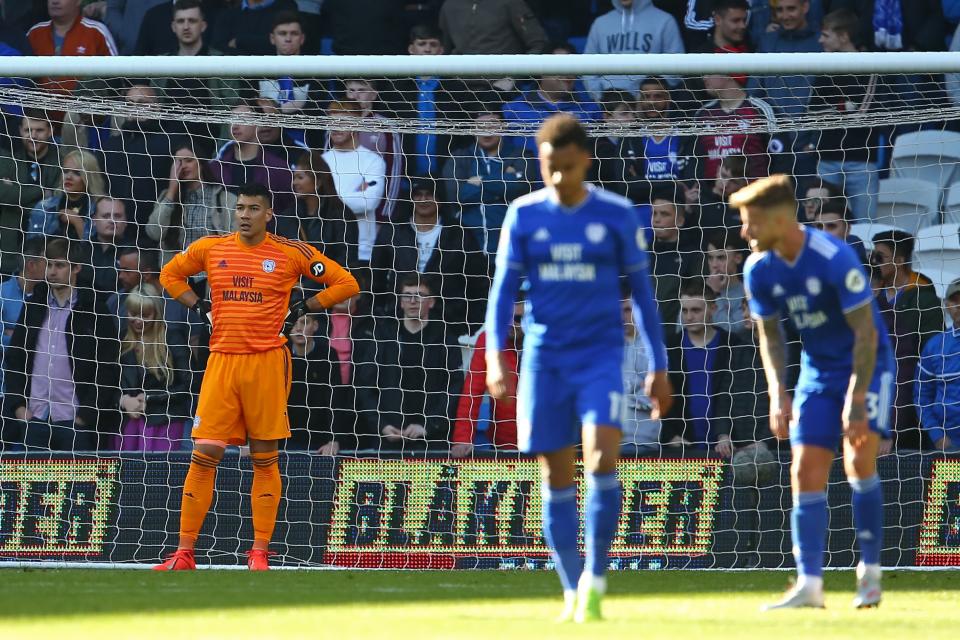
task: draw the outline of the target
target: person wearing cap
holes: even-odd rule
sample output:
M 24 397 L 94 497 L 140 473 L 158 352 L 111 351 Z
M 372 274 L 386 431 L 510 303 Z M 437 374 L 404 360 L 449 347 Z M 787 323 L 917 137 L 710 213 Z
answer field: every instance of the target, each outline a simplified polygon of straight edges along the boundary
M 944 298 L 944 308 L 951 321 L 952 327 L 930 338 L 923 349 L 918 367 L 913 398 L 919 415 L 920 425 L 937 450 L 953 450 L 960 446 L 960 277 L 948 285 Z
M 472 234 L 467 233 L 459 223 L 442 224 L 436 194 L 436 181 L 432 179 L 419 179 L 412 182 L 410 198 L 413 204 L 412 218 L 408 220 L 383 223 L 378 234 L 371 253 L 372 288 L 376 315 L 394 316 L 397 305 L 398 284 L 408 274 L 418 274 L 437 280 L 437 308 L 434 312 L 434 317 L 442 318 L 450 335 L 457 336 L 474 332 L 483 322 L 489 285 L 487 260 Z

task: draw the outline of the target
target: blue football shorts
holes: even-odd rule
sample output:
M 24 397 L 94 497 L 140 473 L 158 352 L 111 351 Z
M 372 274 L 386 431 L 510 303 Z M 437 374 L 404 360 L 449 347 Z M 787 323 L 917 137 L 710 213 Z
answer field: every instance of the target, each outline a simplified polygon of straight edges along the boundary
M 845 386 L 839 386 L 835 388 L 798 388 L 795 394 L 793 404 L 793 412 L 796 422 L 790 429 L 790 437 L 791 445 L 816 445 L 835 452 L 843 437 L 842 416 L 847 390 Z M 890 422 L 895 390 L 895 369 L 891 367 L 879 367 L 875 372 L 866 396 L 868 421 L 870 430 L 886 438 L 890 436 Z
M 611 359 L 598 359 L 598 363 L 590 366 L 565 368 L 542 366 L 535 368 L 522 366 L 527 360 L 522 361 L 517 393 L 517 415 L 518 449 L 525 453 L 545 453 L 562 449 L 580 442 L 581 427 L 590 425 L 609 426 L 622 429 L 626 410 L 621 364 L 615 357 Z

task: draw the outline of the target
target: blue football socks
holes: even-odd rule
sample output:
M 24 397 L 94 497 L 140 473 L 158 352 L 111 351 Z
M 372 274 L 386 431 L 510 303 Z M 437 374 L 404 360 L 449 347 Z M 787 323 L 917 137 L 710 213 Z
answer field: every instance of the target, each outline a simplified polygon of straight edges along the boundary
M 802 492 L 793 496 L 794 502 L 791 517 L 793 548 L 799 576 L 822 577 L 824 548 L 828 521 L 828 511 L 826 493 L 820 490 L 819 492 Z
M 552 551 L 552 556 L 565 591 L 575 590 L 582 571 L 582 563 L 578 546 L 579 521 L 577 505 L 577 488 L 575 483 L 567 488 L 552 489 L 545 485 L 542 487 L 543 509 L 543 530 L 545 538 Z
M 883 538 L 883 498 L 879 475 L 875 474 L 865 479 L 848 479 L 853 492 L 852 499 L 853 512 L 857 538 L 861 553 L 861 559 L 864 564 L 873 565 L 879 564 Z
M 617 531 L 621 510 L 621 486 L 616 472 L 602 474 L 588 474 L 585 519 L 586 570 L 593 576 L 602 577 L 607 569 L 609 551 Z

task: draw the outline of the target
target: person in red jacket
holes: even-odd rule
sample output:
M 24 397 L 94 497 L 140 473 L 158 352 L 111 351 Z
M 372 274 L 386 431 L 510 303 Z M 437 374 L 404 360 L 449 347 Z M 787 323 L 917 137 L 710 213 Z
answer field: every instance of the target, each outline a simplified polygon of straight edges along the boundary
M 472 454 L 474 447 L 473 443 L 481 405 L 486 392 L 486 365 L 485 354 L 486 332 L 482 331 L 477 336 L 472 356 L 458 405 L 456 419 L 451 440 L 451 457 L 467 457 Z M 515 399 L 511 402 L 491 402 L 491 420 L 488 435 L 496 450 L 517 450 L 516 404 Z M 510 337 L 511 344 L 503 352 L 506 366 L 511 373 L 513 381 L 509 388 L 516 389 L 516 379 L 519 369 L 519 360 L 523 334 L 520 324 L 524 308 L 522 300 L 514 305 L 514 321 Z
M 117 48 L 112 36 L 106 26 L 100 22 L 82 17 L 79 0 L 51 0 L 47 3 L 50 20 L 37 23 L 28 31 L 27 36 L 34 55 L 41 56 L 118 56 Z M 77 82 L 76 78 L 49 78 L 42 81 L 44 86 L 60 93 L 70 93 L 75 89 Z

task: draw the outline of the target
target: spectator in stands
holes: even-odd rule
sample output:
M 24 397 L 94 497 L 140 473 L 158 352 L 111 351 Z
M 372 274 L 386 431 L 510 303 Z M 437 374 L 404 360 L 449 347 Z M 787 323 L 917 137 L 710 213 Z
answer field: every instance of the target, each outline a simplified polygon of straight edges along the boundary
M 176 142 L 167 187 L 158 200 L 149 218 L 149 222 L 145 230 L 148 237 L 159 244 L 163 254 L 162 263 L 166 264 L 174 255 L 204 235 L 230 232 L 233 227 L 232 217 L 236 204 L 237 196 L 215 182 L 208 163 L 198 157 L 197 152 L 189 141 Z
M 119 335 L 125 335 L 127 330 L 125 307 L 126 298 L 134 289 L 151 287 L 166 295 L 159 282 L 160 258 L 157 250 L 126 246 L 118 249 L 116 262 L 117 286 L 107 298 L 104 304 L 119 328 Z M 186 313 L 181 313 L 183 305 L 165 304 L 163 317 L 166 324 L 166 336 L 170 344 L 185 345 L 187 330 L 185 324 Z
M 337 455 L 344 443 L 348 446 L 357 439 L 350 431 L 353 425 L 347 418 L 347 411 L 340 373 L 339 360 L 326 338 L 317 332 L 320 325 L 316 315 L 309 314 L 300 318 L 292 329 L 289 342 L 292 359 L 292 383 L 288 401 L 288 411 L 291 427 L 291 435 L 286 444 L 288 450 L 300 449 L 315 450 L 322 455 Z
M 869 264 L 863 241 L 858 237 L 850 233 L 850 211 L 846 206 L 844 197 L 826 199 L 816 216 L 814 226 L 848 243 L 855 251 L 862 264 L 869 268 Z
M 575 86 L 576 81 L 574 77 L 543 75 L 537 81 L 536 87 L 525 92 L 518 98 L 504 104 L 503 111 L 505 120 L 521 123 L 535 129 L 548 117 L 558 112 L 572 113 L 581 120 L 590 121 L 600 119 L 602 115 L 602 108 L 587 96 L 576 91 Z M 535 147 L 535 140 L 531 136 L 527 141 L 525 149 L 532 152 Z
M 291 166 L 299 155 L 304 151 L 310 150 L 305 140 L 306 133 L 303 129 L 275 126 L 271 124 L 256 126 L 256 137 L 265 151 L 281 159 L 287 167 Z M 280 113 L 280 107 L 276 101 L 260 97 L 250 101 L 256 112 L 268 116 L 274 116 Z
M 0 155 L 0 257 L 0 273 L 12 273 L 16 255 L 20 253 L 24 223 L 33 207 L 60 187 L 62 183 L 60 149 L 54 142 L 52 125 L 43 112 L 27 109 L 19 125 L 20 144 L 8 155 Z
M 444 321 L 431 318 L 431 312 L 437 300 L 434 286 L 419 274 L 407 274 L 399 285 L 402 313 L 400 321 L 380 321 L 377 325 L 377 387 L 379 398 L 379 430 L 384 448 L 414 448 L 447 449 L 449 441 L 451 417 L 462 382 L 460 346 L 448 335 Z
M 106 195 L 105 180 L 96 157 L 88 151 L 74 150 L 64 156 L 61 164 L 62 174 L 62 183 L 59 191 L 41 201 L 35 206 L 30 215 L 27 238 L 46 236 L 63 236 L 85 240 L 89 239 L 91 228 L 91 219 L 96 200 L 100 196 Z
M 699 216 L 690 216 L 697 221 L 697 227 L 708 233 L 713 230 L 724 229 L 739 226 L 741 222 L 738 210 L 729 207 L 728 202 L 730 196 L 751 182 L 748 157 L 740 154 L 733 154 L 722 157 L 716 176 L 711 190 L 702 193 L 695 186 L 688 189 L 687 194 L 688 199 L 692 199 L 691 205 L 695 206 L 699 202 Z
M 751 42 L 750 27 L 756 20 L 756 8 L 767 0 L 689 0 L 683 3 L 682 9 L 674 9 L 671 13 L 681 28 L 687 51 L 695 51 L 710 43 L 719 48 L 718 52 L 742 52 L 737 50 L 738 45 Z M 729 14 L 731 10 L 742 13 Z M 724 48 L 733 45 L 729 50 Z M 752 51 L 751 47 L 745 51 Z M 673 5 L 682 4 L 678 2 Z
M 168 45 L 153 51 L 140 51 L 140 55 L 207 56 L 223 55 L 221 51 L 210 46 L 206 38 L 208 24 L 202 0 L 176 0 L 171 7 L 167 2 L 148 13 L 164 11 L 173 13 L 165 20 L 152 23 L 146 21 L 144 29 L 150 33 L 163 32 L 155 26 L 169 22 L 175 38 Z M 224 78 L 170 78 L 162 77 L 152 79 L 153 84 L 166 99 L 177 105 L 228 108 L 233 106 L 239 99 L 240 83 L 234 79 Z M 168 40 L 165 31 L 163 41 Z M 141 45 L 144 39 L 142 34 Z
M 318 332 L 326 337 L 338 359 L 340 378 L 344 383 L 343 389 L 348 421 L 352 423 L 336 441 L 345 449 L 359 449 L 379 446 L 379 399 L 376 387 L 378 370 L 377 355 L 379 348 L 374 332 L 374 319 L 370 312 L 369 294 L 362 293 L 333 307 L 325 316 L 319 316 L 320 320 L 327 319 L 326 325 Z M 362 292 L 369 289 L 369 285 L 365 280 L 367 274 L 362 271 L 358 272 Z M 347 440 L 348 435 L 353 437 Z
M 434 122 L 443 119 L 467 120 L 477 98 L 462 80 L 432 76 L 392 79 L 380 96 L 388 106 L 388 112 L 399 118 Z M 451 153 L 455 144 L 449 135 L 425 133 L 403 135 L 403 150 L 406 160 L 407 175 L 423 177 L 437 174 L 445 156 Z M 410 30 L 407 54 L 420 56 L 444 55 L 445 51 L 442 41 L 442 34 L 436 27 L 428 25 L 416 25 Z
M 752 434 L 749 429 L 750 423 L 746 420 L 736 422 L 734 427 L 741 426 L 739 430 L 735 428 L 732 437 L 735 448 L 735 452 L 731 460 L 735 486 L 745 486 L 762 487 L 773 480 L 780 467 L 770 448 L 775 447 L 769 427 L 769 399 L 766 380 L 759 351 L 759 328 L 756 321 L 751 317 L 747 301 L 743 299 L 743 312 L 745 333 L 740 336 L 744 343 L 741 352 L 744 356 L 739 362 L 739 366 L 750 365 L 734 372 L 735 377 L 743 377 L 746 387 L 754 390 L 752 401 L 747 401 L 742 407 L 750 412 L 743 418 L 755 417 L 755 429 Z M 752 352 L 752 361 L 748 358 Z M 751 505 L 751 509 L 755 509 L 756 505 Z M 754 531 L 759 527 L 751 527 Z
M 890 128 L 878 126 L 827 128 L 819 132 L 815 146 L 819 157 L 818 173 L 823 179 L 839 185 L 847 199 L 855 220 L 869 222 L 875 211 L 879 180 L 878 176 L 877 153 Z M 894 83 L 891 78 L 872 74 L 867 76 L 837 75 L 820 75 L 814 81 L 808 111 L 814 115 L 856 114 L 863 116 L 898 107 L 900 102 L 891 87 Z M 853 52 L 858 50 L 857 31 L 858 17 L 850 11 L 841 9 L 830 13 L 824 19 L 820 41 L 825 52 Z
M 59 238 L 47 242 L 45 281 L 36 285 L 32 297 L 27 300 L 4 357 L 5 379 L 4 414 L 24 423 L 23 442 L 29 450 L 67 451 L 89 451 L 97 448 L 97 431 L 109 432 L 113 427 L 117 403 L 119 340 L 113 323 L 91 289 L 76 287 L 76 280 L 81 268 L 80 246 Z
M 726 459 L 735 452 L 731 433 L 756 433 L 756 419 L 753 414 L 755 390 L 749 377 L 735 375 L 740 371 L 752 368 L 754 359 L 753 348 L 735 335 L 714 326 L 715 296 L 699 277 L 684 283 L 680 296 L 682 332 L 668 343 L 669 378 L 677 391 L 676 402 L 662 422 L 662 441 L 668 444 L 699 447 L 713 447 L 716 453 Z
M 698 136 L 695 144 L 694 161 L 690 163 L 694 174 L 699 180 L 711 182 L 717 177 L 721 159 L 727 155 L 740 154 L 747 157 L 749 175 L 755 178 L 768 175 L 769 159 L 767 154 L 768 136 L 762 133 L 739 132 L 742 123 L 766 126 L 772 130 L 776 125 L 776 120 L 772 109 L 768 103 L 758 98 L 750 97 L 744 89 L 732 76 L 723 74 L 711 74 L 703 77 L 706 93 L 714 99 L 707 103 L 695 114 L 695 120 L 706 128 L 718 131 Z
M 760 42 L 768 32 L 780 29 L 782 25 L 775 19 L 777 0 L 750 0 L 750 19 L 749 24 L 751 41 L 755 43 Z M 819 29 L 820 22 L 825 13 L 824 5 L 830 3 L 837 4 L 850 2 L 847 0 L 839 0 L 839 3 L 834 0 L 809 0 L 809 9 L 807 13 L 807 21 L 810 28 L 815 30 Z M 702 2 L 706 0 L 698 0 Z
M 191 397 L 189 391 L 189 349 L 184 345 L 177 345 L 168 340 L 167 329 L 163 317 L 164 302 L 160 289 L 149 285 L 143 285 L 128 294 L 125 300 L 126 329 L 122 341 L 121 350 L 120 409 L 123 415 L 120 432 L 111 448 L 121 451 L 165 452 L 179 450 L 186 442 L 184 436 L 185 424 L 191 417 Z
M 140 225 L 146 224 L 153 204 L 157 201 L 163 178 L 169 175 L 173 150 L 171 146 L 176 137 L 185 132 L 182 123 L 128 115 L 115 125 L 120 129 L 108 138 L 102 148 L 104 170 L 108 177 L 108 188 L 111 195 L 131 202 L 130 219 Z M 155 105 L 159 103 L 159 96 L 155 87 L 151 86 L 148 80 L 134 80 L 125 93 L 125 101 L 133 111 L 143 105 Z
M 450 455 L 455 458 L 470 457 L 473 452 L 482 403 L 487 393 L 486 382 L 486 331 L 481 330 L 476 337 L 457 408 L 456 419 L 451 440 Z M 508 451 L 517 449 L 516 402 L 500 402 L 490 399 L 489 418 L 485 435 L 496 451 Z M 524 311 L 524 301 L 514 303 L 514 320 L 508 335 L 508 343 L 503 351 L 505 368 L 509 377 L 508 388 L 516 390 L 523 336 L 522 323 Z
M 379 131 L 360 131 L 356 133 L 358 144 L 379 154 L 386 164 L 385 171 L 386 180 L 384 195 L 376 211 L 377 219 L 383 221 L 392 219 L 402 186 L 404 174 L 403 139 L 402 135 L 388 127 L 390 119 L 380 113 L 383 106 L 380 101 L 378 81 L 366 79 L 354 79 L 345 81 L 343 94 L 346 100 L 359 105 L 361 112 L 361 117 L 376 120 L 380 126 Z M 333 145 L 329 138 L 325 149 L 330 149 Z
M 331 130 L 329 134 L 329 149 L 321 155 L 329 167 L 339 197 L 356 217 L 359 225 L 357 258 L 360 263 L 368 264 L 377 233 L 377 222 L 376 213 L 379 209 L 385 193 L 386 163 L 378 153 L 360 144 L 359 139 L 360 134 L 355 130 Z M 327 115 L 331 117 L 361 117 L 361 107 L 354 101 L 334 101 L 327 107 Z
M 437 298 L 431 299 L 431 308 L 438 305 L 436 317 L 442 320 L 449 335 L 455 337 L 475 331 L 483 322 L 489 285 L 487 260 L 473 236 L 457 223 L 443 224 L 440 220 L 436 194 L 436 183 L 432 179 L 413 182 L 411 190 L 413 213 L 411 221 L 384 224 L 378 235 L 370 262 L 372 273 L 372 290 L 375 296 L 375 309 L 380 314 L 393 316 L 397 307 L 396 295 L 408 275 L 420 276 L 435 282 Z
M 318 248 L 329 258 L 341 265 L 351 267 L 356 265 L 359 236 L 359 229 L 356 217 L 338 196 L 330 168 L 319 152 L 305 152 L 299 156 L 293 168 L 293 189 L 296 196 L 295 210 L 277 216 L 277 233 L 282 236 L 309 242 Z
M 654 188 L 651 197 L 652 210 L 651 221 L 654 238 L 650 248 L 651 270 L 655 284 L 655 294 L 666 335 L 676 334 L 679 330 L 680 308 L 679 302 L 681 285 L 684 279 L 703 273 L 704 262 L 697 230 L 689 228 L 686 224 L 684 209 L 678 203 L 678 194 L 674 187 L 663 184 Z
M 742 267 L 747 251 L 746 245 L 734 229 L 714 231 L 707 235 L 704 245 L 708 274 L 705 282 L 714 295 L 711 314 L 714 326 L 730 333 L 741 336 L 747 332 L 743 310 L 743 302 L 746 296 L 742 275 Z
M 92 285 L 95 290 L 109 295 L 117 291 L 118 281 L 118 268 L 117 261 L 120 248 L 132 246 L 128 234 L 128 221 L 125 202 L 107 195 L 97 199 L 92 217 L 92 229 L 90 237 L 90 266 L 93 270 Z
M 877 50 L 943 51 L 948 35 L 943 0 L 913 0 L 894 4 L 872 0 L 848 0 L 844 4 L 860 16 L 860 24 L 859 35 L 862 42 L 869 43 Z
M 536 54 L 543 53 L 547 44 L 547 38 L 542 26 L 524 0 L 446 0 L 440 10 L 439 25 L 444 35 L 444 45 L 446 50 L 453 54 Z
M 219 150 L 217 159 L 209 164 L 214 182 L 222 184 L 230 191 L 235 193 L 243 184 L 253 182 L 266 185 L 274 196 L 274 210 L 282 211 L 293 206 L 292 187 L 292 174 L 288 163 L 265 146 L 259 135 L 257 126 L 235 121 L 230 126 L 231 140 Z M 258 105 L 253 100 L 236 105 L 231 111 L 241 119 L 259 111 Z
M 651 417 L 652 404 L 645 391 L 645 381 L 650 369 L 650 362 L 644 343 L 640 338 L 633 312 L 633 303 L 628 294 L 621 303 L 625 334 L 624 358 L 622 365 L 624 385 L 624 396 L 625 418 L 623 425 L 623 444 L 630 445 L 642 449 L 659 448 L 661 422 Z
M 843 197 L 841 189 L 832 183 L 825 181 L 817 175 L 810 179 L 807 187 L 804 191 L 804 197 L 800 200 L 802 207 L 798 212 L 798 220 L 805 224 L 814 223 L 826 202 L 835 199 L 842 199 L 844 208 L 846 208 L 846 203 Z
M 750 18 L 750 0 L 718 0 L 713 3 L 712 17 L 713 25 L 711 37 L 712 44 L 716 53 L 744 53 L 753 51 L 748 39 L 748 25 Z M 745 80 L 736 79 L 744 84 Z
M 678 25 L 671 15 L 655 7 L 651 0 L 613 0 L 613 10 L 597 18 L 591 26 L 584 49 L 584 54 L 686 53 Z M 636 96 L 643 76 L 590 75 L 584 77 L 585 88 L 598 100 L 605 90 L 622 90 Z
M 36 285 L 44 280 L 46 265 L 44 255 L 44 242 L 40 240 L 26 241 L 22 246 L 22 254 L 19 249 L 14 255 L 14 260 L 18 265 L 11 276 L 0 283 L 0 338 L 0 365 L 2 365 L 4 351 L 10 343 L 24 306 L 24 301 L 31 296 Z M 14 443 L 17 435 L 5 428 L 6 421 L 0 414 L 0 451 L 4 450 L 4 443 Z M 4 389 L 4 379 L 2 367 L 0 369 L 0 400 L 2 400 Z
M 286 114 L 303 112 L 312 100 L 311 94 L 319 88 L 319 82 L 287 76 L 275 79 L 259 80 L 259 96 L 272 101 L 278 105 L 280 112 Z M 275 47 L 276 56 L 301 56 L 306 38 L 302 19 L 297 11 L 277 13 L 274 17 L 272 30 L 269 35 L 270 43 Z
M 119 54 L 125 56 L 136 55 L 137 39 L 142 30 L 144 19 L 149 10 L 162 3 L 170 4 L 170 0 L 101 0 L 97 2 L 86 2 L 84 8 L 84 16 L 104 22 L 115 39 Z
M 596 137 L 594 141 L 594 157 L 596 161 L 592 168 L 591 179 L 605 189 L 626 195 L 628 189 L 626 161 L 622 148 L 630 138 L 618 135 L 616 131 L 607 130 L 606 135 Z M 609 90 L 603 93 L 600 102 L 603 123 L 612 127 L 626 128 L 636 119 L 636 100 L 634 96 L 624 91 Z
M 937 450 L 956 450 L 960 445 L 960 278 L 950 283 L 945 291 L 944 306 L 953 327 L 931 337 L 923 348 L 917 371 L 917 376 L 913 399 L 917 409 L 921 426 Z
M 83 17 L 80 8 L 81 0 L 47 0 L 47 8 L 50 20 L 37 23 L 28 31 L 27 36 L 34 56 L 111 56 L 118 55 L 117 47 L 110 32 L 103 23 Z M 45 78 L 41 85 L 56 92 L 69 93 L 77 88 L 77 78 Z
M 493 256 L 496 252 L 507 207 L 514 199 L 530 192 L 538 181 L 538 169 L 534 160 L 523 153 L 522 146 L 512 138 L 495 135 L 477 135 L 472 145 L 454 151 L 443 167 L 444 186 L 443 201 L 460 210 L 459 221 L 488 255 Z M 475 119 L 476 123 L 495 127 L 502 125 L 502 118 L 497 112 L 480 112 Z
M 775 7 L 776 28 L 768 29 L 757 43 L 757 51 L 761 53 L 797 53 L 822 51 L 817 32 L 810 24 L 808 18 L 810 7 L 809 0 L 777 0 Z M 771 105 L 776 112 L 791 115 L 799 115 L 805 111 L 810 97 L 812 77 L 799 74 L 752 76 L 749 86 L 756 97 L 763 99 Z
M 332 50 L 335 55 L 395 55 L 403 52 L 405 25 L 403 18 L 404 2 L 384 2 L 380 0 L 324 0 L 321 12 L 321 20 L 332 39 Z
M 272 30 L 274 17 L 280 13 L 298 10 L 295 0 L 245 0 L 238 5 L 224 9 L 217 18 L 211 44 L 228 55 L 270 55 L 275 52 L 269 36 Z
M 913 398 L 913 385 L 916 378 L 916 370 L 923 346 L 935 333 L 943 331 L 943 315 L 940 301 L 930 280 L 912 269 L 913 236 L 899 229 L 875 234 L 872 239 L 873 247 L 871 262 L 876 298 L 893 344 L 897 365 L 897 387 L 892 426 L 898 448 L 920 449 L 921 440 Z

